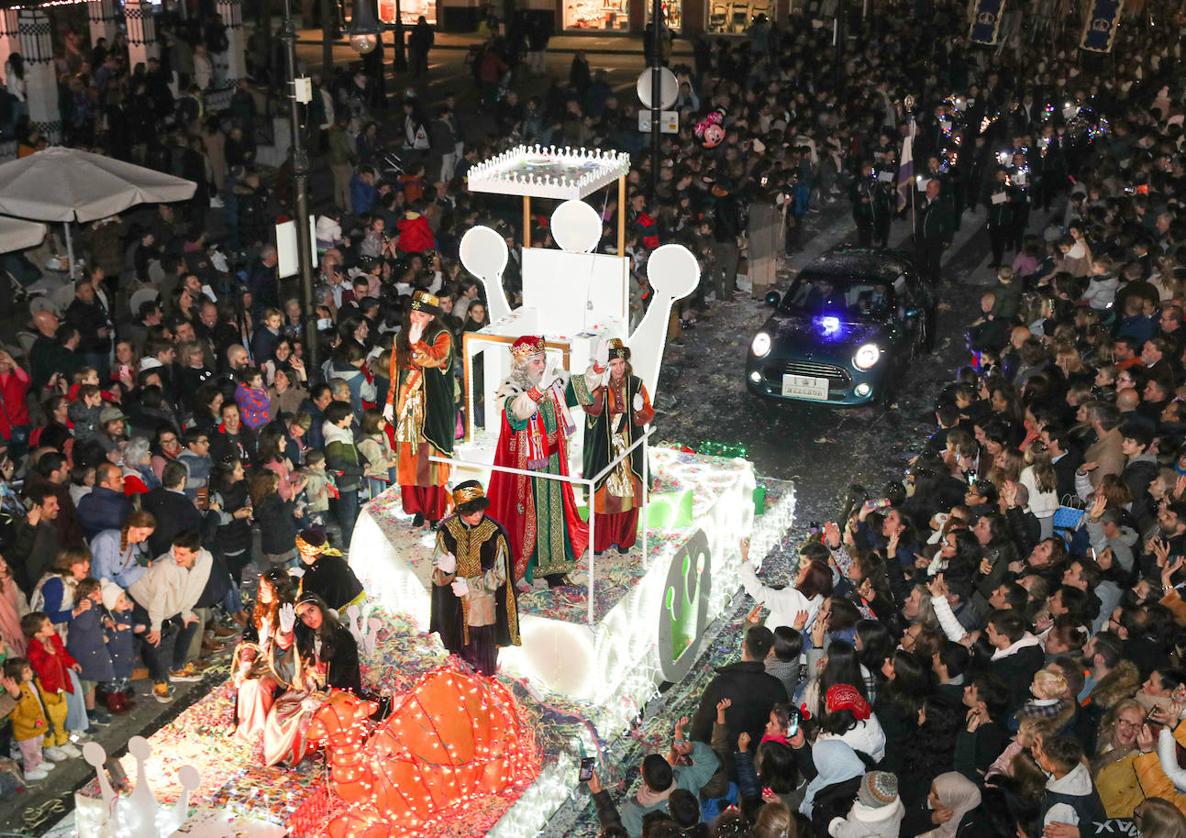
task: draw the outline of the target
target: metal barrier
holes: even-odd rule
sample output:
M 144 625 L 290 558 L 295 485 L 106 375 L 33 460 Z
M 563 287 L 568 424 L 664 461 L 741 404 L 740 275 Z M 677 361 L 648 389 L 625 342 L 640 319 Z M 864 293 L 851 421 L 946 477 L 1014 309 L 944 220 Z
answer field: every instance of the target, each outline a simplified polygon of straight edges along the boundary
M 649 547 L 646 517 L 646 511 L 649 500 L 649 438 L 654 432 L 654 428 L 649 426 L 643 434 L 593 478 L 578 478 L 567 475 L 558 475 L 481 462 L 433 456 L 428 457 L 431 462 L 446 464 L 456 467 L 460 466 L 557 481 L 586 487 L 589 514 L 589 556 L 587 622 L 590 627 L 595 626 L 595 549 L 596 517 L 594 497 L 596 485 L 624 461 L 638 446 L 643 445 L 642 504 L 640 510 L 640 520 L 642 528 L 642 556 L 647 557 Z M 498 522 L 505 526 L 507 522 Z

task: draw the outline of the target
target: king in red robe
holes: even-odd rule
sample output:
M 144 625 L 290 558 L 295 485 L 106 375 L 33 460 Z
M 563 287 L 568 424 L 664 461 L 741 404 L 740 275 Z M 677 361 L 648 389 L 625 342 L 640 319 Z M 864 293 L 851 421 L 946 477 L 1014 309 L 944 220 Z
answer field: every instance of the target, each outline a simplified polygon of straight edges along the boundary
M 544 338 L 524 335 L 512 345 L 513 371 L 496 392 L 503 411 L 494 464 L 543 474 L 568 475 L 568 439 L 577 429 L 568 408 L 593 402 L 592 392 L 601 385 L 607 366 L 596 362 L 585 374 L 569 376 L 564 370 L 547 376 Z M 513 558 L 515 579 L 530 584 L 535 577 L 544 576 L 552 588 L 570 583 L 566 576 L 588 545 L 588 525 L 579 516 L 571 483 L 497 471 L 492 473 L 488 493 L 491 515 L 506 526 Z M 598 354 L 609 354 L 607 345 Z

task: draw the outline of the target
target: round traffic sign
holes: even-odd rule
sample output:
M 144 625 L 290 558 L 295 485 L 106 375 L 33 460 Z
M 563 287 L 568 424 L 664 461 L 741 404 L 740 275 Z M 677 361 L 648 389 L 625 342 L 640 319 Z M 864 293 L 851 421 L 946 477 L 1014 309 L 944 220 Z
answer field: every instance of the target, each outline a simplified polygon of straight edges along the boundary
M 660 102 L 657 107 L 661 110 L 672 108 L 678 96 L 678 82 L 673 72 L 665 67 L 661 67 L 659 71 L 660 77 Z M 645 108 L 656 108 L 651 99 L 653 81 L 652 76 L 653 70 L 649 68 L 640 73 L 636 87 L 640 101 Z

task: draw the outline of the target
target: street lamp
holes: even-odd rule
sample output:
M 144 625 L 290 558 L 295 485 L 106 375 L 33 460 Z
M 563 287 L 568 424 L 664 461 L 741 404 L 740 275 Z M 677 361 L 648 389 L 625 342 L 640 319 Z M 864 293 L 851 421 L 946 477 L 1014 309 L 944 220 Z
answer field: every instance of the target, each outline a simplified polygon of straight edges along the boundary
M 373 51 L 378 46 L 378 39 L 382 30 L 376 13 L 376 0 L 355 0 L 349 33 L 351 47 L 361 55 L 365 55 Z
M 286 46 L 286 60 L 290 84 L 289 96 L 291 103 L 291 145 L 296 196 L 296 235 L 305 327 L 305 342 L 313 371 L 320 368 L 320 350 L 313 290 L 312 243 L 310 234 L 308 188 L 309 161 L 301 133 L 300 105 L 311 101 L 312 87 L 308 78 L 297 78 L 296 28 L 291 9 L 291 0 L 284 0 L 284 18 L 282 39 Z

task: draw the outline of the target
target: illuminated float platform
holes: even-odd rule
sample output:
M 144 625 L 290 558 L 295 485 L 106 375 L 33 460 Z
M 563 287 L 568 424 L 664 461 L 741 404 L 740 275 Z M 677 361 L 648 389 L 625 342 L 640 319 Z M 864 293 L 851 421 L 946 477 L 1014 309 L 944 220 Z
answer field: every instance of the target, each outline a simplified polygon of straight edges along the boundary
M 515 837 L 537 833 L 573 790 L 580 756 L 624 732 L 663 681 L 680 682 L 700 656 L 705 627 L 724 612 L 739 586 L 739 540 L 749 534 L 753 559 L 759 562 L 793 522 L 794 494 L 791 484 L 778 484 L 763 515 L 755 517 L 755 472 L 744 458 L 712 457 L 650 443 L 650 432 L 641 440 L 650 486 L 640 518 L 647 523 L 630 553 L 580 556 L 569 576 L 574 585 L 549 591 L 541 583 L 518 599 L 522 645 L 499 651 L 500 678 L 516 679 L 539 705 L 562 704 L 587 732 L 550 750 L 538 777 L 488 834 Z M 664 245 L 649 253 L 645 271 L 653 292 L 644 315 L 631 324 L 631 264 L 625 253 L 628 155 L 597 150 L 520 145 L 475 166 L 468 175 L 469 191 L 522 197 L 524 247 L 520 255 L 523 300 L 512 310 L 501 278 L 510 257 L 504 234 L 478 225 L 463 236 L 459 254 L 466 271 L 484 285 L 491 325 L 466 337 L 461 353 L 466 411 L 465 443 L 455 446 L 453 481 L 477 478 L 488 485 L 501 407 L 493 395 L 509 368 L 509 343 L 527 333 L 545 337 L 551 365 L 582 373 L 600 339 L 619 338 L 630 348 L 632 368 L 656 401 L 663 354 L 674 303 L 695 291 L 701 277 L 697 259 L 681 245 Z M 435 533 L 412 530 L 394 488 L 364 507 L 354 531 L 349 563 L 385 609 L 404 614 L 421 630 L 428 630 L 430 606 L 430 580 Z M 610 222 L 583 200 L 617 182 L 616 246 L 597 252 Z M 557 248 L 532 246 L 532 199 L 559 200 L 547 228 Z M 596 475 L 581 475 L 580 433 L 569 441 L 569 469 L 578 505 L 584 504 Z M 488 430 L 473 427 L 480 403 Z M 574 424 L 583 427 L 580 409 L 575 409 Z M 480 389 L 474 364 L 483 364 Z
M 760 518 L 754 516 L 755 473 L 748 460 L 706 456 L 657 445 L 648 452 L 653 481 L 645 514 L 649 525 L 625 556 L 612 549 L 593 558 L 593 597 L 589 598 L 590 560 L 588 552 L 575 563 L 569 587 L 549 589 L 539 579 L 531 592 L 518 595 L 522 646 L 502 649 L 499 658 L 501 670 L 511 677 L 526 678 L 536 688 L 600 706 L 603 716 L 596 726 L 605 733 L 626 724 L 662 680 L 678 681 L 693 662 L 704 626 L 717 617 L 739 586 L 739 538 L 751 533 L 755 559 L 791 524 L 794 505 L 793 491 L 787 486 Z M 407 615 L 420 630 L 428 631 L 434 531 L 412 530 L 396 487 L 365 506 L 356 524 L 349 561 L 370 594 L 386 609 Z M 456 478 L 489 480 L 487 474 L 460 468 Z M 469 460 L 479 447 L 470 443 L 458 451 Z M 585 506 L 577 484 L 578 505 Z
M 621 734 L 657 692 L 660 682 L 682 680 L 700 656 L 704 630 L 727 610 L 739 586 L 739 538 L 749 533 L 754 563 L 764 558 L 792 524 L 796 498 L 790 482 L 762 480 L 764 514 L 755 515 L 755 472 L 745 459 L 707 456 L 665 446 L 648 448 L 653 480 L 644 553 L 642 532 L 634 548 L 623 556 L 612 550 L 594 558 L 594 598 L 588 599 L 589 557 L 582 557 L 570 575 L 574 586 L 549 590 L 541 583 L 518 598 L 522 646 L 499 650 L 499 678 L 519 680 L 530 698 L 544 705 L 559 704 L 592 730 L 576 739 L 563 739 L 560 751 L 545 754 L 540 775 L 488 834 L 499 836 L 535 835 L 577 786 L 575 776 L 580 757 Z M 370 594 L 386 608 L 401 613 L 420 631 L 427 631 L 430 603 L 429 586 L 435 533 L 413 530 L 401 507 L 397 487 L 364 506 L 354 532 L 349 560 Z M 480 445 L 463 446 L 458 454 L 473 456 Z

